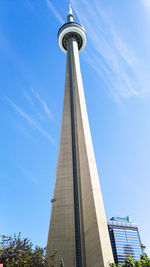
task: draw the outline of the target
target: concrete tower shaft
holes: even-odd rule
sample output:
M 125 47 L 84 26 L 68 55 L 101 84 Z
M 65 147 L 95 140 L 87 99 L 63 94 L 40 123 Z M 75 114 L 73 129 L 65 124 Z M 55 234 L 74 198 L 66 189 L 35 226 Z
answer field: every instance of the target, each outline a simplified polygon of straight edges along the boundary
M 58 258 L 62 257 L 64 260 L 65 267 L 108 267 L 110 262 L 113 262 L 113 258 L 103 203 L 92 142 L 89 125 L 81 74 L 79 58 L 79 52 L 84 48 L 86 41 L 85 30 L 81 25 L 73 21 L 69 21 L 61 27 L 58 34 L 58 40 L 60 47 L 67 55 L 66 73 L 63 112 L 60 142 L 55 185 L 54 196 L 54 200 L 52 204 L 52 208 L 50 225 L 47 248 L 47 253 L 50 257 L 53 253 L 54 249 L 58 249 Z M 74 17 L 71 11 L 68 15 L 69 19 Z

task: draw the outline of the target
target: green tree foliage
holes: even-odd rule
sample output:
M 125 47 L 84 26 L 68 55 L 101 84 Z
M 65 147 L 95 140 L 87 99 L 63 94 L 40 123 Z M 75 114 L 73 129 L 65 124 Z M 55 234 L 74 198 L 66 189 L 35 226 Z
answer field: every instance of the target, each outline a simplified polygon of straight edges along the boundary
M 134 258 L 130 255 L 127 257 L 124 264 L 119 264 L 117 265 L 113 263 L 110 264 L 110 267 L 150 267 L 150 258 L 146 255 L 148 254 L 144 253 L 141 256 L 141 257 L 139 261 L 134 260 Z M 145 247 L 142 248 L 145 249 Z
M 124 266 L 127 267 L 134 267 L 135 265 L 134 260 L 132 256 L 133 255 L 129 255 L 125 260 L 125 262 Z
M 142 253 L 144 254 L 146 246 L 143 244 L 141 244 Z
M 46 248 L 41 248 L 37 246 L 33 249 L 33 245 L 29 239 L 27 238 L 21 238 L 21 234 L 19 232 L 19 235 L 10 236 L 6 236 L 2 235 L 0 241 L 0 263 L 4 264 L 4 267 L 25 267 L 23 266 L 30 267 L 55 267 L 57 263 L 57 266 L 62 266 L 64 267 L 63 259 L 61 257 L 60 261 L 57 257 L 57 250 L 54 251 L 53 255 L 49 258 L 46 257 Z

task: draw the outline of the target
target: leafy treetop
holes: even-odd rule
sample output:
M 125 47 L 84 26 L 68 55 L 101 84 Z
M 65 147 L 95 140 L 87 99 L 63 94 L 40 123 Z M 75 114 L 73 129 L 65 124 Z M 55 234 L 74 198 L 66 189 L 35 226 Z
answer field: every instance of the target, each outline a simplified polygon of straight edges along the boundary
M 57 255 L 57 251 L 56 249 L 54 253 L 49 259 L 46 255 L 46 248 L 42 248 L 38 246 L 36 246 L 33 250 L 33 245 L 31 241 L 27 238 L 21 238 L 21 233 L 17 234 L 19 235 L 9 236 L 2 235 L 0 241 L 0 263 L 4 264 L 4 266 L 11 267 L 17 266 L 20 267 L 25 267 L 23 266 L 30 267 L 55 267 L 56 265 L 62 267 L 64 266 L 63 259 L 58 259 Z

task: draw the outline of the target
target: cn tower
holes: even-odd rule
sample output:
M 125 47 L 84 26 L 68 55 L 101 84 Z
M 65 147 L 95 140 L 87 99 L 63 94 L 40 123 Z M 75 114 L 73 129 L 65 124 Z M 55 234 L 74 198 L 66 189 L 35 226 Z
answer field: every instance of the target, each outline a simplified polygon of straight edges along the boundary
M 86 42 L 86 35 L 84 27 L 78 23 L 74 21 L 74 16 L 70 5 L 66 23 L 60 29 L 58 33 L 58 42 L 61 50 L 67 54 L 64 100 L 60 141 L 56 175 L 54 194 L 52 202 L 52 207 L 50 224 L 47 247 L 47 255 L 51 257 L 57 249 L 57 256 L 58 260 L 55 266 L 60 266 L 59 259 L 63 259 L 65 267 L 104 267 L 109 266 L 109 262 L 113 262 L 113 258 L 105 213 L 100 185 L 90 131 L 84 93 L 80 68 L 79 53 L 85 48 Z

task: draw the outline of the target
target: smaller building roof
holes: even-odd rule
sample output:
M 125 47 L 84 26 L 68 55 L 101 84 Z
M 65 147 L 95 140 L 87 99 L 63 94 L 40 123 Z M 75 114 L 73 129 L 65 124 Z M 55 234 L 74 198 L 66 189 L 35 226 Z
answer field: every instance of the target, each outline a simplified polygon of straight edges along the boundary
M 109 220 L 108 221 L 108 226 L 111 226 L 122 227 L 120 228 L 124 227 L 133 228 L 137 228 L 137 227 L 136 223 L 132 223 L 130 220 L 129 216 L 125 216 L 127 217 L 113 217 Z

